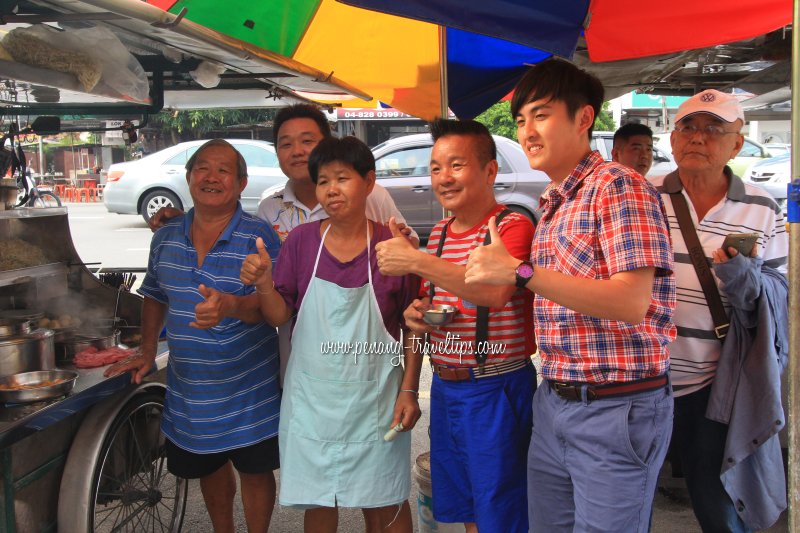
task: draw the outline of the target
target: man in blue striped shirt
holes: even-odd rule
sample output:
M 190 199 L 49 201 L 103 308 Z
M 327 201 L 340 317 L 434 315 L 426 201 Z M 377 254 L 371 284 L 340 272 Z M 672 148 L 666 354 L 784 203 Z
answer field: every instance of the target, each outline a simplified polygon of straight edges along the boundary
M 130 371 L 138 384 L 153 366 L 159 332 L 166 320 L 170 353 L 167 371 L 167 393 L 162 429 L 167 438 L 168 470 L 181 478 L 198 478 L 215 532 L 234 532 L 233 503 L 236 487 L 232 465 L 239 473 L 245 516 L 249 531 L 266 533 L 274 506 L 276 485 L 273 470 L 278 468 L 277 436 L 280 398 L 278 380 L 278 344 L 275 330 L 266 325 L 253 286 L 243 286 L 238 275 L 246 255 L 256 253 L 255 238 L 262 237 L 272 257 L 277 257 L 281 242 L 274 230 L 261 220 L 244 213 L 238 199 L 247 182 L 246 164 L 240 153 L 227 142 L 216 138 L 201 146 L 186 164 L 187 178 L 194 206 L 187 214 L 170 220 L 152 239 L 147 275 L 139 291 L 143 296 L 141 356 L 111 367 L 109 375 Z

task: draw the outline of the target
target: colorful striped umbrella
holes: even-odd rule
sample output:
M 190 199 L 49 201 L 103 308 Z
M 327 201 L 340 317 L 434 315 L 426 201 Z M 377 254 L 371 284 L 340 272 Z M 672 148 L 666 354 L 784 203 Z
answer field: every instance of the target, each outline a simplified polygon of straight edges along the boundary
M 186 19 L 326 72 L 372 96 L 371 104 L 358 99 L 341 103 L 355 107 L 374 105 L 379 101 L 425 120 L 441 114 L 443 86 L 448 105 L 460 119 L 475 116 L 507 93 L 529 65 L 555 54 L 570 58 L 584 29 L 592 61 L 640 57 L 702 47 L 758 36 L 791 23 L 791 0 L 736 0 L 716 1 L 676 0 L 655 10 L 640 0 L 608 0 L 557 2 L 542 0 L 342 0 L 367 8 L 393 12 L 400 16 L 355 7 L 331 0 L 146 0 L 151 4 L 175 14 L 186 8 Z M 326 101 L 326 94 L 305 94 L 315 100 Z M 443 57 L 446 61 L 446 78 L 441 67 Z
M 440 28 L 436 25 L 373 12 L 345 5 L 332 0 L 226 0 L 146 0 L 151 4 L 176 15 L 186 7 L 185 19 L 332 74 L 374 98 L 369 104 L 360 99 L 342 102 L 345 106 L 360 107 L 375 106 L 379 101 L 415 116 L 430 120 L 441 113 Z M 497 39 L 491 39 L 458 30 L 447 30 L 450 108 L 459 116 L 476 115 L 508 92 L 528 64 L 536 63 L 551 54 L 525 46 Z M 307 97 L 326 102 L 326 94 L 306 94 Z

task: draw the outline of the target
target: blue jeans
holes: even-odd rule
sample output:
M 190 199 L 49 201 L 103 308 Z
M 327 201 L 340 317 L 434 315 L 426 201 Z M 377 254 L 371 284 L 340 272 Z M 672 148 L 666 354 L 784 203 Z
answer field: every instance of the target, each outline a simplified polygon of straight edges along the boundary
M 647 533 L 658 474 L 664 459 L 671 430 L 673 403 L 670 386 L 620 397 L 599 399 L 592 401 L 572 401 L 561 398 L 552 390 L 547 382 L 543 382 L 535 394 L 533 406 L 533 429 L 528 459 L 528 506 L 531 531 L 535 533 L 571 533 L 575 531 L 605 533 Z
M 727 425 L 707 419 L 705 415 L 711 387 L 708 386 L 696 392 L 675 399 L 675 413 L 673 433 L 673 447 L 678 456 L 696 517 L 704 533 L 742 533 L 750 531 L 738 515 L 734 505 L 724 488 L 720 479 L 720 474 L 727 434 Z

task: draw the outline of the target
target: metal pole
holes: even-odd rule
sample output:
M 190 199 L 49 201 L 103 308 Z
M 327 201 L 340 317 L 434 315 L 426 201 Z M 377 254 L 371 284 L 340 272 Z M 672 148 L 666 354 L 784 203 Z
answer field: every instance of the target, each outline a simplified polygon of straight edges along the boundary
M 787 201 L 788 207 L 788 227 L 790 234 L 788 279 L 789 277 L 789 333 L 790 337 L 788 378 L 789 388 L 788 422 L 789 428 L 789 462 L 788 467 L 789 489 L 789 531 L 800 531 L 800 419 L 800 341 L 800 59 L 797 55 L 800 48 L 800 0 L 794 0 L 792 34 L 792 72 L 791 79 L 792 99 L 791 106 L 792 122 L 791 173 L 792 181 L 788 187 Z
M 448 92 L 447 59 L 447 38 L 446 34 L 447 28 L 444 26 L 439 26 L 439 49 L 440 71 L 440 114 L 441 118 L 446 119 L 449 117 Z
M 46 173 L 45 162 L 45 158 L 43 148 L 43 139 L 41 135 L 37 135 L 38 139 L 38 154 L 39 168 L 40 182 L 44 183 L 44 177 Z

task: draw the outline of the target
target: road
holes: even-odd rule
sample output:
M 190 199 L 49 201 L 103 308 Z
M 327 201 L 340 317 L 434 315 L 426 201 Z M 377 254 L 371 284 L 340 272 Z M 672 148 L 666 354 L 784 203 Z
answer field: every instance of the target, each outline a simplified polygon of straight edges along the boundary
M 152 233 L 140 216 L 109 214 L 102 203 L 79 204 L 69 203 L 68 208 L 71 235 L 78 254 L 84 262 L 97 264 L 105 268 L 145 268 Z M 664 484 L 670 486 L 670 492 L 659 491 L 655 503 L 652 532 L 657 533 L 692 533 L 700 531 L 692 512 L 686 494 L 679 480 L 664 480 Z M 420 404 L 423 414 L 412 434 L 412 460 L 429 448 L 428 432 L 429 394 L 431 378 L 430 367 L 424 364 L 420 387 Z M 183 531 L 190 533 L 213 533 L 201 496 L 198 482 L 190 483 L 190 494 Z M 296 533 L 302 531 L 302 511 L 277 507 L 270 528 L 271 533 Z M 339 532 L 352 533 L 363 531 L 363 521 L 359 511 L 345 508 L 340 515 Z M 237 497 L 236 510 L 237 531 L 246 531 L 241 503 Z M 788 533 L 787 512 L 777 524 L 768 533 Z M 412 476 L 411 502 L 415 525 L 417 521 L 416 512 L 417 488 Z

